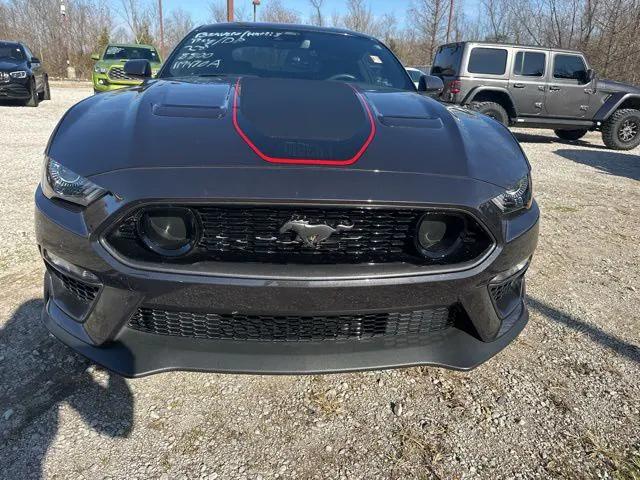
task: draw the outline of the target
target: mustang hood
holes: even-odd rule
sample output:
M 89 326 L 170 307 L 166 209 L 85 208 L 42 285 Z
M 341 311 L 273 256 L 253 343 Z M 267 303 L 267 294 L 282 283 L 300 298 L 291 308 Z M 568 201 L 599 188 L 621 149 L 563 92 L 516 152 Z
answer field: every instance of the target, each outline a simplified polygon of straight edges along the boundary
M 412 92 L 383 89 L 360 89 L 344 82 L 225 77 L 219 79 L 151 81 L 141 86 L 91 97 L 74 106 L 61 121 L 49 145 L 48 154 L 81 175 L 88 177 L 116 170 L 172 167 L 303 168 L 386 171 L 473 178 L 506 187 L 523 176 L 528 167 L 521 149 L 508 130 L 487 117 L 457 108 L 448 108 L 435 101 Z

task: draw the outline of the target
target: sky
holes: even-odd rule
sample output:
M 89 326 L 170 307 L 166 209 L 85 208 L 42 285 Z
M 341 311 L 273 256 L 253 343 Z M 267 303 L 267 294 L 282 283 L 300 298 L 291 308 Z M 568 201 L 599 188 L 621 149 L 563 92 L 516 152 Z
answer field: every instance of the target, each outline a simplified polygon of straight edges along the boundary
M 206 23 L 209 16 L 208 6 L 211 0 L 163 0 L 163 8 L 167 11 L 177 8 L 181 8 L 191 13 L 196 24 Z M 378 16 L 388 13 L 394 13 L 399 25 L 403 25 L 406 20 L 406 12 L 412 0 L 369 0 L 369 4 L 374 14 Z M 308 0 L 281 0 L 284 5 L 298 11 L 305 18 L 309 17 L 312 11 Z M 329 17 L 335 12 L 344 13 L 345 9 L 345 0 L 325 0 L 323 6 L 323 13 Z M 472 13 L 473 6 L 478 4 L 478 0 L 464 0 L 464 5 L 465 11 Z M 235 0 L 236 6 L 245 5 L 248 13 L 252 11 L 252 5 L 251 0 Z M 267 4 L 270 0 L 262 0 L 263 5 Z M 456 0 L 457 4 L 463 0 Z M 226 0 L 217 0 L 223 2 Z

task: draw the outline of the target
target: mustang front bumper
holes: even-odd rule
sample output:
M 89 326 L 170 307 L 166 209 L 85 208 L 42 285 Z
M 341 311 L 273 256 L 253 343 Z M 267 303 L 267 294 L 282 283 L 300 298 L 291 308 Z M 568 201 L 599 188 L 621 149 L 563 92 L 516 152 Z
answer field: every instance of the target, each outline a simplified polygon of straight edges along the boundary
M 86 357 L 120 374 L 132 377 L 173 370 L 290 374 L 345 371 L 421 365 L 433 365 L 466 370 L 483 363 L 504 348 L 520 333 L 529 318 L 524 298 L 524 268 L 500 282 L 518 285 L 508 311 L 500 306 L 493 285 L 495 278 L 518 264 L 527 264 L 537 244 L 539 212 L 537 206 L 501 224 L 494 249 L 479 263 L 461 271 L 421 273 L 413 270 L 402 274 L 379 273 L 373 265 L 367 274 L 350 275 L 348 265 L 337 274 L 318 276 L 315 268 L 313 276 L 260 276 L 249 273 L 207 275 L 175 270 L 151 270 L 119 260 L 100 241 L 101 226 L 138 201 L 122 204 L 108 195 L 85 210 L 47 199 L 38 188 L 36 195 L 36 227 L 38 242 L 48 270 L 45 280 L 45 307 L 41 316 L 53 335 Z M 437 312 L 444 306 L 457 314 L 447 328 L 436 328 L 427 335 L 386 335 L 328 339 L 290 341 L 290 331 L 274 341 L 231 337 L 238 332 L 234 323 L 239 313 L 254 322 L 269 321 L 272 326 L 298 317 L 307 322 L 316 317 L 340 322 L 347 318 L 393 314 L 395 318 L 406 318 L 418 312 Z M 201 338 L 208 318 L 194 316 L 189 312 L 214 312 L 226 317 L 226 328 L 234 331 L 225 339 Z M 133 320 L 143 308 L 168 321 L 152 333 L 134 327 Z M 60 258 L 78 268 L 73 272 L 47 258 Z M 143 200 L 150 197 L 143 182 L 134 186 Z M 183 184 L 198 190 L 196 178 Z M 88 271 L 93 280 L 79 276 L 78 271 Z M 176 198 L 185 198 L 180 191 L 175 191 Z M 403 191 L 412 190 L 409 181 Z M 184 313 L 164 314 L 165 310 Z

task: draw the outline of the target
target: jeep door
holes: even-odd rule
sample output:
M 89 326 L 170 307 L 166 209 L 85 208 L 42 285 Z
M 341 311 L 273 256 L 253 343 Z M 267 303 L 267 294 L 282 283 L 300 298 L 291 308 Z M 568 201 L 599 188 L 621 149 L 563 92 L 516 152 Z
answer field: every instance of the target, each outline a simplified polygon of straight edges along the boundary
M 582 55 L 562 52 L 553 52 L 551 76 L 549 80 L 545 103 L 549 116 L 561 118 L 584 118 L 587 114 L 590 118 L 590 104 L 593 91 L 591 83 L 588 81 L 587 64 Z
M 509 82 L 509 90 L 519 116 L 536 116 L 544 113 L 544 106 L 546 86 L 545 77 L 547 69 L 547 52 L 539 50 L 515 49 L 512 52 L 514 59 Z

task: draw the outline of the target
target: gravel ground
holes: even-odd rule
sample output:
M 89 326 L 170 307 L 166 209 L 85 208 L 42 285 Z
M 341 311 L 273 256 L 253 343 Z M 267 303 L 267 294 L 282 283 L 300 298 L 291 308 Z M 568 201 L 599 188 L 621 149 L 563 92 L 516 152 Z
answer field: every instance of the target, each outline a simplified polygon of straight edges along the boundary
M 605 150 L 596 132 L 575 143 L 561 142 L 548 131 L 521 131 L 518 136 L 533 165 L 535 190 L 542 212 L 540 245 L 529 275 L 528 291 L 532 314 L 530 324 L 516 342 L 490 362 L 469 373 L 422 368 L 352 374 L 281 377 L 170 373 L 129 381 L 92 366 L 48 335 L 40 321 L 42 268 L 36 252 L 32 218 L 34 190 L 39 180 L 43 149 L 56 122 L 69 106 L 91 93 L 89 86 L 53 86 L 53 100 L 35 109 L 0 105 L 0 210 L 0 478 L 216 478 L 223 479 L 392 478 L 640 478 L 640 336 L 639 332 L 640 244 L 640 149 L 623 153 Z

